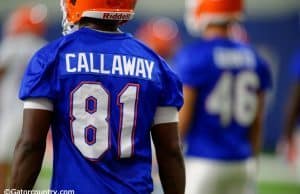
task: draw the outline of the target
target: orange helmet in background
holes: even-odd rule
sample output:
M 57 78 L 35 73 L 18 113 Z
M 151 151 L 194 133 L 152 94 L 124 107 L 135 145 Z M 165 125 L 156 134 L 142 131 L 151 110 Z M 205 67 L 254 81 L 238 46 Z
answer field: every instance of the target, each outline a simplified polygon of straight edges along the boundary
M 38 4 L 33 6 L 29 5 L 26 5 L 18 8 L 10 14 L 9 18 L 6 21 L 4 27 L 4 34 L 8 36 L 16 35 L 24 33 L 29 33 L 34 34 L 40 36 L 44 34 L 46 27 L 47 7 L 43 4 Z
M 137 0 L 61 0 L 61 5 L 64 17 L 63 20 L 64 34 L 67 34 L 73 31 L 72 28 L 76 27 L 77 24 L 82 17 L 86 17 L 91 18 L 109 20 L 116 20 L 127 21 L 133 18 L 134 14 L 134 10 Z
M 240 20 L 242 17 L 244 6 L 243 0 L 186 0 L 186 14 L 185 18 L 187 27 L 189 31 L 193 34 L 199 34 L 210 24 L 215 24 L 227 22 L 229 21 Z
M 181 39 L 179 34 L 179 30 L 177 25 L 174 21 L 169 18 L 164 17 L 160 17 L 156 18 L 153 18 L 148 21 L 142 25 L 138 29 L 135 36 L 151 48 L 156 52 L 163 57 L 167 59 L 171 57 L 179 46 L 181 42 Z

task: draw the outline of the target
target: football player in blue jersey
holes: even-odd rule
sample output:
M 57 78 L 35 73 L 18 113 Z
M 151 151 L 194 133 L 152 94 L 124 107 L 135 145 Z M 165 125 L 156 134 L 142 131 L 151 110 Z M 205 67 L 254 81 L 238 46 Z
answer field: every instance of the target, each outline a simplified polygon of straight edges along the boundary
M 183 90 L 185 104 L 180 112 L 179 127 L 182 136 L 187 144 L 186 153 L 187 194 L 234 194 L 255 193 L 254 183 L 255 163 L 253 159 L 259 153 L 264 104 L 265 91 L 271 87 L 271 76 L 267 65 L 250 46 L 230 39 L 230 25 L 240 19 L 243 7 L 243 0 L 187 0 L 187 26 L 191 31 L 202 35 L 203 40 L 197 41 L 181 49 L 174 59 L 176 70 L 184 85 Z
M 185 173 L 183 159 L 181 152 L 177 127 L 178 117 L 178 111 L 183 102 L 180 82 L 176 76 L 170 69 L 164 60 L 143 44 L 135 39 L 129 34 L 121 32 L 118 27 L 133 17 L 136 0 L 61 0 L 64 13 L 64 36 L 46 46 L 36 53 L 29 64 L 22 82 L 19 96 L 24 102 L 24 117 L 22 133 L 15 150 L 11 188 L 18 189 L 31 189 L 40 170 L 46 143 L 46 135 L 50 126 L 52 130 L 54 151 L 54 162 L 51 189 L 56 191 L 67 189 L 73 190 L 77 193 L 92 193 L 107 194 L 115 193 L 130 194 L 135 193 L 144 194 L 152 192 L 151 165 L 151 149 L 150 132 L 156 149 L 161 180 L 165 193 L 174 194 L 183 194 L 185 186 Z

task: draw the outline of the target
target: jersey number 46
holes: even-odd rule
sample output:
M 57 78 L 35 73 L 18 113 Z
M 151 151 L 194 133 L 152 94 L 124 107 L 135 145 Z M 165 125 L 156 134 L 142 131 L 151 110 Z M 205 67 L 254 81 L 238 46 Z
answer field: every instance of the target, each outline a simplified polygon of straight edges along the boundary
M 212 92 L 208 97 L 206 104 L 206 108 L 208 113 L 219 115 L 221 122 L 222 126 L 225 127 L 229 125 L 233 119 L 239 124 L 246 127 L 250 125 L 253 121 L 255 117 L 257 108 L 257 95 L 256 93 L 259 86 L 259 81 L 258 76 L 253 72 L 249 71 L 245 71 L 235 75 L 230 72 L 223 73 Z

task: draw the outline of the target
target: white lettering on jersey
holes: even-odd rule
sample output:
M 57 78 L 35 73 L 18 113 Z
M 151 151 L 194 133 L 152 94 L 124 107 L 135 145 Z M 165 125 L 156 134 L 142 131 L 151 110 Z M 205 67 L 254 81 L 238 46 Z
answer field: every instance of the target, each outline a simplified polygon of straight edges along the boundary
M 139 77 L 145 79 L 152 79 L 152 75 L 154 67 L 154 62 L 143 58 L 124 55 L 113 55 L 108 57 L 104 54 L 86 53 L 80 52 L 82 53 L 68 53 L 65 55 L 66 67 L 66 73 L 94 73 L 99 74 L 124 76 Z M 96 62 L 95 59 L 99 59 Z
M 133 59 L 127 58 L 126 56 L 123 56 L 122 60 L 123 58 L 124 70 L 124 74 L 127 75 L 134 76 L 135 67 L 136 61 L 136 57 L 131 58 Z
M 112 74 L 116 74 L 117 71 L 119 75 L 123 75 L 122 64 L 121 60 L 121 56 L 119 55 L 114 55 L 113 59 L 112 70 Z
M 143 78 L 146 78 L 145 66 L 144 59 L 138 58 L 137 62 L 136 71 L 135 75 L 138 77 L 138 76 L 142 75 Z
M 148 75 L 147 73 L 147 75 L 149 79 L 152 79 L 152 74 L 154 66 L 154 62 L 152 61 L 151 60 L 150 64 L 148 60 L 145 60 L 146 67 Z
M 94 58 L 93 53 L 90 53 L 89 56 L 90 56 L 91 70 L 92 73 L 100 73 L 100 70 L 95 68 L 94 62 Z
M 79 53 L 78 56 L 78 67 L 77 71 L 79 72 L 83 72 L 82 71 L 84 68 L 84 72 L 89 72 L 89 65 L 87 59 L 86 53 Z
M 105 69 L 104 62 L 104 54 L 100 54 L 100 65 L 101 69 L 100 70 L 102 74 L 110 74 L 111 72 L 110 71 Z
M 73 73 L 77 71 L 75 67 L 71 68 L 70 59 L 70 58 L 74 58 L 77 56 L 73 53 L 68 53 L 70 54 L 66 54 L 66 71 L 72 73 Z
M 236 49 L 231 49 L 219 47 L 214 50 L 214 56 L 213 54 L 215 64 L 220 68 L 239 68 L 243 67 L 254 68 L 256 64 L 256 62 L 254 54 L 249 50 L 243 49 L 244 50 Z

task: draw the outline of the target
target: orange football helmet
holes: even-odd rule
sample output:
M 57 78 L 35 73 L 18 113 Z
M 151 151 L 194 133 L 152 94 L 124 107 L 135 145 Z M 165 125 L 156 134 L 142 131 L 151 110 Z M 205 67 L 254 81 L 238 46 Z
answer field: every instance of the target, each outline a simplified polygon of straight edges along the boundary
M 4 34 L 8 36 L 24 33 L 31 33 L 40 36 L 44 34 L 46 26 L 47 8 L 44 4 L 38 4 L 33 6 L 29 5 L 26 5 L 18 8 L 14 11 L 11 14 L 4 24 Z
M 239 20 L 242 18 L 243 10 L 243 0 L 186 0 L 186 24 L 188 29 L 191 33 L 195 33 L 199 34 L 201 32 L 206 28 L 208 24 L 215 23 L 221 23 L 234 20 Z
M 139 27 L 136 33 L 136 37 L 142 41 L 146 44 L 156 52 L 163 57 L 167 59 L 171 57 L 179 46 L 181 42 L 181 40 L 179 34 L 179 30 L 177 24 L 172 20 L 168 18 L 162 17 L 158 18 L 155 18 L 151 19 Z
M 77 24 L 82 17 L 86 17 L 99 19 L 110 20 L 116 20 L 127 21 L 133 18 L 134 14 L 134 10 L 137 0 L 61 0 L 61 5 L 64 17 L 63 20 L 64 33 L 67 34 L 70 32 L 75 31 L 71 29 L 75 27 L 76 31 Z

